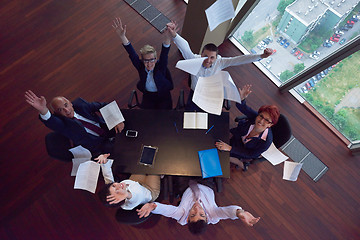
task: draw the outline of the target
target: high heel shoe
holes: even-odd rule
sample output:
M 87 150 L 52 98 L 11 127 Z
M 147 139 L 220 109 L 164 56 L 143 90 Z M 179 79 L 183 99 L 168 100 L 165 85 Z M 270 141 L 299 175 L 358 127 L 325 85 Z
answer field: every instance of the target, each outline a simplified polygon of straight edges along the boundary
M 250 164 L 250 162 L 243 162 L 243 171 L 246 172 L 247 171 Z

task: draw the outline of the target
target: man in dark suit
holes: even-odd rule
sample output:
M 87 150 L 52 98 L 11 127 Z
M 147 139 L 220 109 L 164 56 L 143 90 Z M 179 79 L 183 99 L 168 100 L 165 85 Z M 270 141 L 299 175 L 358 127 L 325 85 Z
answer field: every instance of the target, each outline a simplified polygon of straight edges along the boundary
M 113 22 L 113 27 L 121 39 L 124 47 L 127 52 L 132 63 L 137 70 L 140 78 L 137 84 L 137 88 L 143 93 L 141 107 L 147 109 L 172 109 L 172 100 L 170 91 L 173 89 L 173 84 L 171 75 L 167 67 L 168 59 L 168 55 L 170 48 L 170 43 L 171 37 L 170 33 L 166 30 L 165 35 L 165 40 L 163 43 L 159 60 L 157 60 L 157 54 L 155 48 L 149 45 L 146 45 L 140 49 L 141 57 L 140 59 L 138 55 L 129 41 L 126 36 L 126 25 L 122 25 L 120 18 L 116 18 Z
M 38 110 L 40 114 L 39 118 L 47 127 L 67 137 L 73 141 L 74 145 L 81 145 L 91 151 L 92 155 L 95 156 L 102 153 L 110 153 L 113 145 L 110 139 L 116 134 L 112 131 L 109 131 L 107 128 L 103 118 L 96 114 L 103 107 L 108 103 L 91 102 L 91 103 L 79 98 L 72 102 L 62 96 L 60 96 L 53 98 L 49 105 L 52 113 L 48 110 L 46 100 L 44 96 L 39 97 L 30 90 L 25 92 L 25 101 Z M 124 127 L 124 123 L 123 122 L 115 126 L 115 132 L 118 133 L 122 131 Z

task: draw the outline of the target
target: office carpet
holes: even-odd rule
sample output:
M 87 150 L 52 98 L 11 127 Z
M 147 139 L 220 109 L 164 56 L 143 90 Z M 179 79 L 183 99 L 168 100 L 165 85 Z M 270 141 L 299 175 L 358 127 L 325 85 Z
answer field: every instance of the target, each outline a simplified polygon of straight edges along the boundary
M 145 19 L 160 32 L 162 33 L 166 28 L 166 24 L 172 21 L 170 21 L 170 20 L 157 9 L 150 4 L 150 3 L 145 0 L 125 0 L 126 4 L 127 3 Z
M 292 136 L 288 142 L 280 149 L 289 156 L 292 160 L 296 162 L 303 163 L 302 169 L 304 170 L 307 175 L 308 175 L 316 182 L 328 171 L 328 167 L 323 163 L 312 153 L 299 141 L 294 137 Z

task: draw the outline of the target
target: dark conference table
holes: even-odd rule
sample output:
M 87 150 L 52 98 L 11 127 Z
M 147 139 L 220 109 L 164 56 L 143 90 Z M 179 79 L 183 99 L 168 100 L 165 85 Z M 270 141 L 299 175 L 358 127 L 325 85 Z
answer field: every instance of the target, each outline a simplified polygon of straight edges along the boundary
M 204 133 L 208 130 L 202 129 L 183 129 L 183 119 L 184 111 L 166 110 L 122 109 L 121 111 L 125 119 L 125 128 L 122 133 L 116 135 L 113 157 L 114 160 L 113 167 L 114 172 L 125 173 L 157 174 L 185 176 L 201 176 L 201 170 L 197 151 L 215 148 L 216 139 L 220 139 L 225 142 L 229 142 L 229 112 L 223 112 L 221 116 L 208 114 L 208 128 L 214 125 L 208 134 Z M 149 145 L 158 147 L 158 151 L 156 157 L 154 166 L 150 167 L 138 164 L 141 155 L 142 145 Z M 222 152 L 218 151 L 223 175 L 218 177 L 230 178 L 230 171 L 229 152 Z M 125 137 L 126 130 L 136 130 L 138 134 L 137 138 Z

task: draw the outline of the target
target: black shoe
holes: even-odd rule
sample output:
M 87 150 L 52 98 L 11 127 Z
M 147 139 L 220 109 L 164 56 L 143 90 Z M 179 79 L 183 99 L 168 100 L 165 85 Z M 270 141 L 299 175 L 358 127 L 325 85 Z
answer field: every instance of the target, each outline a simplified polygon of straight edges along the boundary
M 247 171 L 250 164 L 249 162 L 243 162 L 243 171 L 246 172 Z

